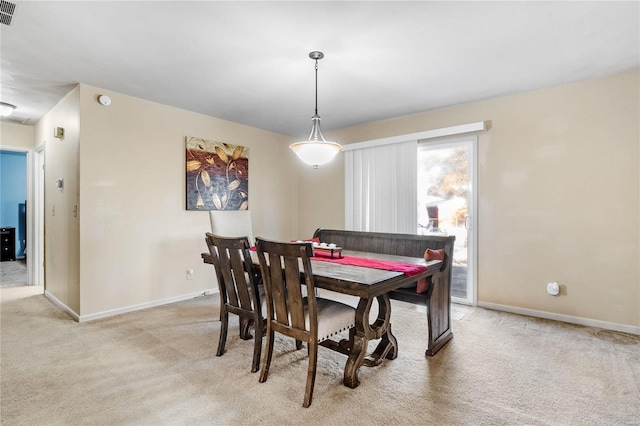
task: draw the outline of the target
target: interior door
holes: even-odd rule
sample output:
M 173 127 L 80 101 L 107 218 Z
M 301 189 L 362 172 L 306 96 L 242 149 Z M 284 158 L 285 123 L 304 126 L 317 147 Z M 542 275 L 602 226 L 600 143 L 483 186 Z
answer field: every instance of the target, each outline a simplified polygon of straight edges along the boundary
M 469 137 L 444 140 L 428 140 L 419 142 L 418 155 L 418 228 L 417 233 L 424 235 L 455 235 L 452 277 L 452 302 L 476 304 L 475 271 L 475 230 L 474 223 L 476 207 L 475 180 L 475 148 L 477 139 L 474 135 Z

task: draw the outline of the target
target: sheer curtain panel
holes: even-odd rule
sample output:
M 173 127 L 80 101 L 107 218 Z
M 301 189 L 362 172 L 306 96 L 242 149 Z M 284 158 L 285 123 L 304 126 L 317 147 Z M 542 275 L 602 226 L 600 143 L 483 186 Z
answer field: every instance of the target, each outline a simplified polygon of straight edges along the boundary
M 347 230 L 401 233 L 415 234 L 417 229 L 417 141 L 412 141 L 358 149 L 345 150 L 345 226 Z

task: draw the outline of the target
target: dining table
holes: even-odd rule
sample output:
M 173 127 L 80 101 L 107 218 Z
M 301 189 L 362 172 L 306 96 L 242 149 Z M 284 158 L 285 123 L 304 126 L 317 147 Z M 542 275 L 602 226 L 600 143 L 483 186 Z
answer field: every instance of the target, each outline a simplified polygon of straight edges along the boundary
M 342 252 L 343 258 L 356 258 L 368 260 L 406 265 L 425 266 L 415 270 L 410 274 L 396 270 L 380 269 L 376 267 L 351 264 L 321 257 L 312 257 L 311 261 L 315 287 L 359 298 L 356 309 L 355 326 L 349 333 L 349 338 L 338 341 L 326 340 L 321 345 L 342 353 L 348 356 L 344 371 L 343 382 L 346 387 L 355 388 L 359 385 L 358 372 L 361 366 L 372 367 L 380 365 L 385 359 L 392 360 L 398 356 L 398 342 L 391 329 L 391 303 L 388 293 L 434 274 L 438 271 L 442 264 L 440 260 L 427 261 L 423 258 L 419 258 L 346 250 Z M 369 344 L 373 340 L 380 340 L 373 352 L 367 353 Z M 210 253 L 201 253 L 204 263 L 213 263 Z M 378 305 L 377 314 L 370 318 L 373 303 L 377 300 Z M 256 253 L 252 252 L 253 263 L 259 267 Z

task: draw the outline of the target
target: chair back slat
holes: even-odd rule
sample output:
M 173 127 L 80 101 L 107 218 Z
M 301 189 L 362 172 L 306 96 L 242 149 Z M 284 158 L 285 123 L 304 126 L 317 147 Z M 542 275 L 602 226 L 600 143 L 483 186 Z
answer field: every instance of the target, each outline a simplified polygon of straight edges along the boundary
M 301 278 L 299 266 L 299 257 L 287 256 L 284 259 L 287 292 L 288 298 L 288 309 L 290 316 L 290 326 L 294 328 L 307 331 L 305 325 L 304 313 L 301 288 Z
M 214 249 L 216 253 L 214 257 L 214 268 L 216 265 L 216 256 L 218 261 L 218 267 L 220 268 L 222 276 L 222 286 L 224 290 L 227 303 L 237 307 L 239 305 L 235 282 L 231 268 L 229 254 L 226 249 L 215 247 Z
M 265 294 L 267 297 L 267 310 L 271 306 L 273 314 L 272 317 L 278 322 L 285 325 L 288 325 L 287 293 L 285 283 L 283 279 L 283 271 L 281 267 L 273 266 L 281 264 L 281 259 L 279 255 L 273 253 L 269 253 L 269 273 L 267 278 L 271 284 L 270 288 L 271 292 L 270 296 L 266 295 L 267 291 L 265 287 Z
M 247 271 L 248 265 L 247 259 L 245 259 L 244 254 L 245 247 L 236 250 L 234 249 L 229 249 L 228 253 L 230 256 L 230 260 L 231 270 L 233 274 L 234 289 L 240 305 L 243 309 L 252 310 L 251 299 L 249 292 L 250 287 L 248 284 L 248 275 L 249 271 Z

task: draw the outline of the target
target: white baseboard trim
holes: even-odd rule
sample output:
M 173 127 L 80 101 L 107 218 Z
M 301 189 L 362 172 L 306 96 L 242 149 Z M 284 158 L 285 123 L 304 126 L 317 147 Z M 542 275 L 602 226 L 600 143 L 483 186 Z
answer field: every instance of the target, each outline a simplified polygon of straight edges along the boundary
M 616 323 L 592 319 L 542 311 L 535 310 L 485 302 L 478 301 L 477 306 L 480 307 L 494 310 L 535 317 L 553 320 L 575 324 L 599 328 L 638 335 L 640 335 L 640 327 L 636 326 Z
M 215 288 L 193 293 L 185 294 L 169 298 L 152 301 L 126 307 L 105 311 L 87 315 L 79 315 L 59 300 L 53 295 L 46 290 L 44 294 L 62 309 L 69 313 L 74 319 L 80 323 L 96 320 L 126 313 L 177 302 L 197 297 L 203 295 L 217 294 L 219 289 Z
M 44 294 L 48 298 L 56 305 L 63 310 L 72 316 L 75 320 L 79 322 L 79 315 L 65 304 L 63 303 L 58 299 L 51 293 L 49 291 L 45 290 Z

